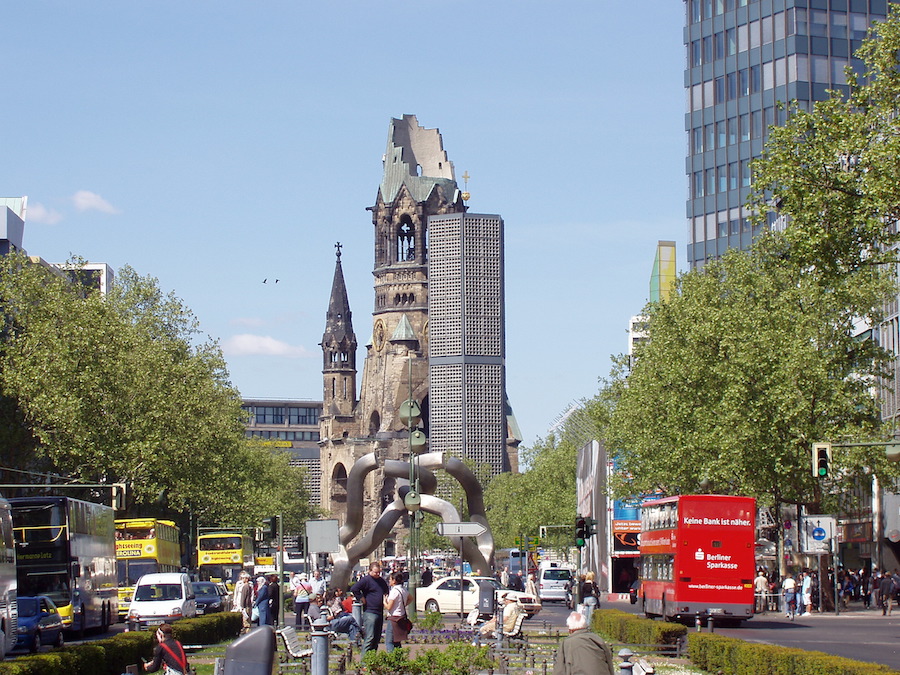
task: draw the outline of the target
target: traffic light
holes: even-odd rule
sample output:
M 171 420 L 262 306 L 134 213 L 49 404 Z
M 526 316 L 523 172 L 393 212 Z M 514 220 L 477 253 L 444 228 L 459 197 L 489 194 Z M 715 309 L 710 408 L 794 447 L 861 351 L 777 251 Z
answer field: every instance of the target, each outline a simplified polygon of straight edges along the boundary
M 269 538 L 273 540 L 278 538 L 277 516 L 272 517 L 263 519 L 263 523 L 268 529 Z
M 586 534 L 588 538 L 594 536 L 596 533 L 596 526 L 597 522 L 596 519 L 590 518 L 586 518 Z
M 577 516 L 575 523 L 575 543 L 578 548 L 585 546 L 586 540 L 589 536 L 588 531 L 589 526 L 588 523 L 588 519 L 580 516 Z
M 814 477 L 820 478 L 826 478 L 830 476 L 831 470 L 832 448 L 830 443 L 814 443 L 812 453 L 812 469 Z
M 125 510 L 126 506 L 126 484 L 122 483 L 116 483 L 112 485 L 112 495 L 111 504 L 114 509 L 118 511 Z

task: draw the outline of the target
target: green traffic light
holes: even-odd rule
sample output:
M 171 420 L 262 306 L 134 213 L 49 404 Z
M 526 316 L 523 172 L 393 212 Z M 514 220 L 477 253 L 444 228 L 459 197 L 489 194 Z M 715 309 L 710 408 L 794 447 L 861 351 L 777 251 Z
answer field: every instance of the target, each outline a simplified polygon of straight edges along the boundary
M 576 540 L 576 546 L 580 548 L 580 547 L 584 547 L 585 543 L 585 540 L 583 539 L 579 538 L 577 539 Z
M 819 467 L 818 472 L 819 476 L 824 478 L 827 474 L 827 469 L 824 467 Z

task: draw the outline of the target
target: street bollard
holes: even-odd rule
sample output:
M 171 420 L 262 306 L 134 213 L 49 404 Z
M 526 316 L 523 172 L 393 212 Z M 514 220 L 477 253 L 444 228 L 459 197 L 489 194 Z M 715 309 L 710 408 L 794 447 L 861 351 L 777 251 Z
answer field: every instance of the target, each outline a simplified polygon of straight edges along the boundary
M 714 633 L 714 616 L 710 615 L 707 622 L 708 630 L 710 633 Z
M 330 645 L 330 634 L 327 629 L 329 624 L 327 620 L 321 617 L 312 623 L 312 631 L 311 635 L 312 641 L 311 675 L 328 675 L 328 660 Z
M 621 649 L 616 655 L 624 661 L 619 666 L 620 673 L 632 673 L 633 664 L 629 660 L 635 655 L 631 650 L 626 647 Z

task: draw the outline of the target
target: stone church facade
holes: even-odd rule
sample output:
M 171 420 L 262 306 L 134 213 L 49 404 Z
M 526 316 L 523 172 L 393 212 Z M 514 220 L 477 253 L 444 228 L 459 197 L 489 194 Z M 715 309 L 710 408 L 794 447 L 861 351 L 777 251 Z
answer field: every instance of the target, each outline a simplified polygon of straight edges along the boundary
M 375 301 L 371 336 L 365 345 L 366 355 L 357 399 L 357 343 L 342 270 L 339 244 L 322 345 L 323 355 L 323 406 L 320 421 L 323 508 L 343 525 L 347 512 L 347 477 L 358 458 L 375 453 L 380 467 L 366 474 L 362 495 L 349 495 L 350 500 L 363 499 L 363 532 L 369 529 L 387 505 L 398 499 L 398 489 L 407 482 L 387 476 L 381 467 L 386 460 L 409 460 L 409 429 L 399 414 L 401 404 L 410 399 L 417 403 L 423 415 L 417 427 L 430 435 L 429 362 L 429 217 L 466 212 L 463 193 L 459 190 L 438 130 L 421 128 L 413 115 L 391 120 L 383 176 L 374 207 L 370 207 L 374 229 L 374 279 Z M 509 411 L 505 443 L 501 439 L 493 469 L 517 471 L 517 428 Z M 408 523 L 403 518 L 404 528 L 395 528 L 375 554 L 400 555 L 406 551 L 397 549 Z M 508 409 L 504 393 L 500 406 Z

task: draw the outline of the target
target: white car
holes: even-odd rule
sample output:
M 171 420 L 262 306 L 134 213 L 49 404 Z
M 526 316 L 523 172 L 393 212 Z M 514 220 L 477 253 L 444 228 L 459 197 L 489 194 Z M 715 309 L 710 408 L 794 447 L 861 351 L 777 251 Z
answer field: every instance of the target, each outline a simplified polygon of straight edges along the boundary
M 538 613 L 542 607 L 537 599 L 525 593 L 507 590 L 494 577 L 464 577 L 461 582 L 459 575 L 439 579 L 427 587 L 419 588 L 416 592 L 416 612 L 424 611 L 460 614 L 461 598 L 463 613 L 467 614 L 477 606 L 479 597 L 479 584 L 486 581 L 494 589 L 497 605 L 501 604 L 500 597 L 505 594 L 513 595 L 529 618 Z

